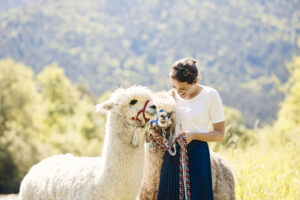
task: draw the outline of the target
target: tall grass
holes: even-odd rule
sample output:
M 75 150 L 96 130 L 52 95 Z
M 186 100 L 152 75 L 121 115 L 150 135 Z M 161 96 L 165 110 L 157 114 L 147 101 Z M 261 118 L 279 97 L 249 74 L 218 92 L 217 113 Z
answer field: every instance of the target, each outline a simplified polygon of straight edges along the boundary
M 236 183 L 236 194 L 238 200 L 300 200 L 300 148 L 298 138 L 293 136 L 290 142 L 282 139 L 287 136 L 280 137 L 280 133 L 267 133 L 265 128 L 264 130 L 260 131 L 261 136 L 255 139 L 258 141 L 253 145 L 244 149 L 235 149 L 227 150 L 223 149 L 219 153 L 224 156 L 229 163 L 234 172 Z

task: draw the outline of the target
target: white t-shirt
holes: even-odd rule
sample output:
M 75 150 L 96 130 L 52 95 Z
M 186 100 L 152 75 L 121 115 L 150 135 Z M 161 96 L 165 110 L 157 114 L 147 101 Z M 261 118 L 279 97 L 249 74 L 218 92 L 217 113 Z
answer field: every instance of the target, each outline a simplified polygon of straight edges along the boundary
M 208 86 L 200 85 L 202 89 L 200 93 L 191 99 L 184 99 L 179 96 L 176 91 L 174 96 L 176 104 L 176 121 L 175 136 L 182 131 L 187 131 L 205 133 L 209 132 L 210 123 L 216 123 L 221 122 L 225 120 L 223 107 L 221 99 L 219 93 L 214 89 Z

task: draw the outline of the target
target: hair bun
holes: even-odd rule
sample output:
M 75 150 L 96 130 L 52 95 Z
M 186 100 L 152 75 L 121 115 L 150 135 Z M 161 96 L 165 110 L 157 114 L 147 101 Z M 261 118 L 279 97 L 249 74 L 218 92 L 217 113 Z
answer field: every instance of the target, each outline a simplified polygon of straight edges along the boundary
M 197 65 L 196 66 L 197 61 L 195 59 L 189 58 L 184 58 L 175 62 L 172 67 L 171 73 L 171 78 L 177 79 L 178 81 L 182 82 L 186 82 L 190 84 L 193 83 L 198 76 L 198 72 Z

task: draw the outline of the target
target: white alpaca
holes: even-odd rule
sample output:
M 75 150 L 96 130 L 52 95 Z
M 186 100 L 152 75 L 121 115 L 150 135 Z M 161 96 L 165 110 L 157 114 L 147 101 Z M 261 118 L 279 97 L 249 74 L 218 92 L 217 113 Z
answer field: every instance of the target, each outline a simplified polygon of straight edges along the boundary
M 145 154 L 145 159 L 144 172 L 142 184 L 140 189 L 139 194 L 137 199 L 142 200 L 152 200 L 157 199 L 158 187 L 159 186 L 160 174 L 161 169 L 165 153 L 161 149 L 157 148 L 153 148 L 150 142 L 147 146 Z M 211 164 L 212 180 L 214 200 L 235 200 L 235 187 L 234 176 L 232 171 L 229 165 L 223 157 L 214 152 L 210 151 Z M 162 93 L 157 95 L 154 101 L 157 107 L 157 110 L 163 110 L 171 115 L 171 122 L 176 122 L 175 121 L 175 102 L 171 94 L 166 93 Z M 161 135 L 162 131 L 161 126 L 157 126 L 150 129 L 153 134 Z M 173 125 L 168 124 L 168 126 L 173 128 L 167 129 L 167 135 L 172 135 L 172 131 L 175 123 L 171 124 Z M 161 118 L 158 114 L 158 120 Z
M 109 100 L 100 105 L 97 105 L 97 109 L 109 110 L 107 118 L 106 130 L 102 157 L 76 157 L 70 154 L 53 156 L 44 160 L 32 167 L 21 183 L 20 196 L 20 200 L 110 200 L 135 199 L 141 183 L 144 158 L 144 144 L 145 134 L 147 130 L 146 121 L 156 113 L 155 107 L 151 102 L 151 92 L 147 88 L 139 86 L 135 86 L 127 89 L 119 89 L 114 92 Z

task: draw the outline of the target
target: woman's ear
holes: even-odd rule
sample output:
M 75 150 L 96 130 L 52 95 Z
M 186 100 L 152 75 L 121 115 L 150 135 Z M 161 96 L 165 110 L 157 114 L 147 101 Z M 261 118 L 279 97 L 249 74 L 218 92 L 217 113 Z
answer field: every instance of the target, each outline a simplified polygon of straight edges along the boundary
M 197 84 L 200 80 L 200 77 L 197 77 L 193 82 L 193 84 Z
M 108 100 L 100 104 L 98 104 L 95 106 L 96 110 L 96 112 L 105 112 L 111 110 L 113 108 L 114 104 L 112 101 Z

